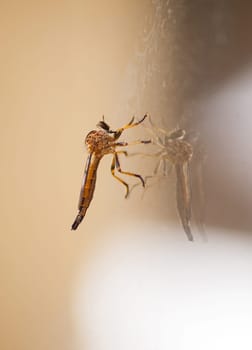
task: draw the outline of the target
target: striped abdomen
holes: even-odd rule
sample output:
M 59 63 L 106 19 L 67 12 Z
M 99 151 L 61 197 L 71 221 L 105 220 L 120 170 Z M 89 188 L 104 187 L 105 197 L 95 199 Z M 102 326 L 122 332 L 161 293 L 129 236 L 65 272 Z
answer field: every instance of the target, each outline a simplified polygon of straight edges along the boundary
M 72 226 L 72 230 L 76 230 L 79 225 L 83 219 L 93 197 L 95 187 L 97 170 L 101 157 L 97 157 L 94 153 L 90 153 L 88 157 L 83 178 L 83 181 L 80 193 L 79 202 L 78 206 L 79 212 Z

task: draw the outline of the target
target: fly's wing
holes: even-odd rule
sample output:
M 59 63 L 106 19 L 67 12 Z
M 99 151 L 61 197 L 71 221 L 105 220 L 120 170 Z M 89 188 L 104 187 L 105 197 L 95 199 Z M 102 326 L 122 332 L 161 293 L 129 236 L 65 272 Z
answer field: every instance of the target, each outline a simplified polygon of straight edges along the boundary
M 185 232 L 187 236 L 189 241 L 193 241 L 193 237 L 191 231 L 190 223 L 191 217 L 191 191 L 190 174 L 189 161 L 184 163 L 179 163 L 175 165 L 177 181 L 176 185 L 177 199 L 177 207 L 180 218 Z

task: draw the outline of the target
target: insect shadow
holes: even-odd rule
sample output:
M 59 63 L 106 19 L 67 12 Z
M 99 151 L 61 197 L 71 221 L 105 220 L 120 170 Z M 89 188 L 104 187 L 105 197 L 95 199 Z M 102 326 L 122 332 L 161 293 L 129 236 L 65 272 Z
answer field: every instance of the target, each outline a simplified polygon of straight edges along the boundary
M 199 155 L 204 153 L 195 150 L 194 146 L 197 142 L 198 136 L 190 137 L 184 129 L 178 128 L 169 132 L 166 130 L 155 125 L 151 119 L 149 116 L 150 127 L 144 126 L 151 135 L 152 137 L 152 144 L 158 147 L 157 153 L 147 154 L 140 153 L 145 156 L 154 157 L 158 159 L 152 175 L 145 177 L 145 181 L 147 184 L 151 178 L 160 178 L 160 173 L 162 169 L 162 178 L 168 177 L 173 169 L 174 169 L 176 176 L 176 199 L 177 211 L 184 230 L 189 241 L 194 241 L 191 228 L 192 210 L 192 171 L 191 167 L 193 158 L 196 158 L 197 164 L 194 174 L 198 189 L 200 203 L 199 204 L 200 209 L 195 210 L 195 215 L 197 219 L 197 223 L 200 230 L 204 235 L 204 239 L 206 239 L 204 227 L 204 193 L 203 188 L 201 163 L 199 159 Z M 195 140 L 189 141 L 190 138 Z M 131 155 L 138 155 L 136 153 Z

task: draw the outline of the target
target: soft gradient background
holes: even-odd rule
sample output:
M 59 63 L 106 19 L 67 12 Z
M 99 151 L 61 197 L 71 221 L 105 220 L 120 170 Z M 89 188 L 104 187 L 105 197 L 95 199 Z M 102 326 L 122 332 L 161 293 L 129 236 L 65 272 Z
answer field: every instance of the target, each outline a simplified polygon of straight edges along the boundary
M 161 1 L 71 1 L 2 1 L 0 7 L 1 66 L 0 71 L 1 164 L 0 327 L 0 348 L 6 350 L 52 349 L 61 350 L 117 350 L 252 349 L 250 330 L 252 320 L 251 241 L 251 127 L 252 82 L 251 57 L 251 6 L 233 1 Z M 92 130 L 103 114 L 114 129 L 127 122 L 134 113 L 139 119 L 147 110 L 157 124 L 168 129 L 173 128 L 178 124 L 197 136 L 196 149 L 203 149 L 201 177 L 205 188 L 205 219 L 207 242 L 197 229 L 197 220 L 193 221 L 194 243 L 188 242 L 177 218 L 173 175 L 144 191 L 138 185 L 128 200 L 124 200 L 124 188 L 110 176 L 110 157 L 105 158 L 100 165 L 95 195 L 84 221 L 75 233 L 69 230 L 77 211 L 77 203 L 86 154 L 83 145 L 85 135 Z M 122 159 L 122 168 L 149 175 L 156 163 L 151 158 Z M 198 162 L 192 163 L 195 219 L 201 206 L 197 192 Z M 124 140 L 149 137 L 147 131 L 141 128 L 125 132 Z

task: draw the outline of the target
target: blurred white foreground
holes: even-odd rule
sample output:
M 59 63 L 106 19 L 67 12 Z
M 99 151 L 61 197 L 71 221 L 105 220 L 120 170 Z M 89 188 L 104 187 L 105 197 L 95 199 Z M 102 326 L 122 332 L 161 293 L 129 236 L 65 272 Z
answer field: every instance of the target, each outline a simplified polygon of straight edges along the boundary
M 171 349 L 175 350 L 246 349 L 252 349 L 251 325 L 252 321 L 252 284 L 251 280 L 252 260 L 251 250 L 252 239 L 227 232 L 210 231 L 208 235 L 209 240 L 206 244 L 199 239 L 193 243 L 187 241 L 183 230 L 179 227 L 167 231 L 166 225 L 151 224 L 135 227 L 111 236 L 89 261 L 88 268 L 84 266 L 76 276 L 76 281 L 73 293 L 73 316 L 79 342 L 79 349 L 100 350 L 134 349 L 143 350 L 162 350 Z

